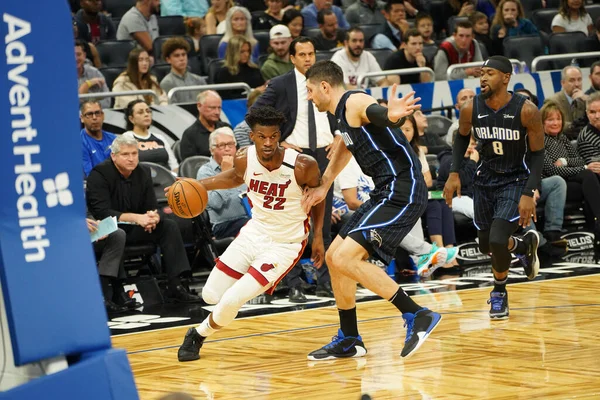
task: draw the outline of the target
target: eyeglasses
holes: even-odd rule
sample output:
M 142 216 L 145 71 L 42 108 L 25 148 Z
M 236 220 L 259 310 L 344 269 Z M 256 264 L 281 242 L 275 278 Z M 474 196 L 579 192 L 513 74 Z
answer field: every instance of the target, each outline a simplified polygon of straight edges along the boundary
M 86 118 L 98 117 L 98 118 L 103 115 L 103 111 L 102 110 L 98 110 L 98 111 L 91 112 L 87 112 L 82 115 Z
M 221 143 L 214 146 L 215 147 L 221 150 L 223 150 L 227 147 L 231 148 L 235 148 L 236 147 L 236 143 L 234 142 L 229 142 L 225 143 Z

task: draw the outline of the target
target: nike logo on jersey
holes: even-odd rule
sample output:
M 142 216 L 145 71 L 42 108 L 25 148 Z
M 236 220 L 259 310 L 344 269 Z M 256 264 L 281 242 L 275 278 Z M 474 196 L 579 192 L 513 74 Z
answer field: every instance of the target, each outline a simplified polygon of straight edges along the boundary
M 96 152 L 95 148 L 93 151 L 92 149 L 92 154 L 95 154 Z
M 263 175 L 263 173 L 258 173 L 254 172 L 253 175 L 256 176 Z
M 485 115 L 478 114 L 478 117 L 479 119 L 487 117 L 489 114 L 485 114 Z
M 514 115 L 511 115 L 505 114 L 503 115 L 505 119 L 510 118 L 510 119 L 514 119 Z

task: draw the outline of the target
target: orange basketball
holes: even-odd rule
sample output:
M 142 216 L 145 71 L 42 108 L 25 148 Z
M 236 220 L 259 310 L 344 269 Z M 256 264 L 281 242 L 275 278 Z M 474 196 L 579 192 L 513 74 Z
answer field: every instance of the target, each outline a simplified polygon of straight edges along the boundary
M 184 178 L 175 182 L 171 187 L 169 191 L 168 202 L 170 207 L 175 215 L 184 218 L 193 218 L 201 214 L 206 208 L 208 200 L 208 194 L 205 186 L 193 179 Z

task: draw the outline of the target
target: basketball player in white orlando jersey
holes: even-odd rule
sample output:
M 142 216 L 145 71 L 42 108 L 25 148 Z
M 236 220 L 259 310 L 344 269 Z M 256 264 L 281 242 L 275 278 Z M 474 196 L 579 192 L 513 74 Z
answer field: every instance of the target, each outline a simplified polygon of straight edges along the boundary
M 318 164 L 312 157 L 279 146 L 281 125 L 285 120 L 284 115 L 270 107 L 254 107 L 245 119 L 251 129 L 250 137 L 255 145 L 239 150 L 236 154 L 233 168 L 200 181 L 208 190 L 233 188 L 245 183 L 248 187 L 248 197 L 252 206 L 252 219 L 241 229 L 239 234 L 217 261 L 202 291 L 203 300 L 209 304 L 217 304 L 212 313 L 196 328 L 189 329 L 178 352 L 178 361 L 192 361 L 200 358 L 199 351 L 207 337 L 234 320 L 240 308 L 248 301 L 264 292 L 272 293 L 277 284 L 301 257 L 308 239 L 309 223 L 307 213 L 302 210 L 301 203 L 304 188 L 317 187 L 321 180 Z M 322 265 L 325 254 L 322 233 L 325 201 L 312 208 L 313 230 L 312 255 L 311 259 L 317 268 Z

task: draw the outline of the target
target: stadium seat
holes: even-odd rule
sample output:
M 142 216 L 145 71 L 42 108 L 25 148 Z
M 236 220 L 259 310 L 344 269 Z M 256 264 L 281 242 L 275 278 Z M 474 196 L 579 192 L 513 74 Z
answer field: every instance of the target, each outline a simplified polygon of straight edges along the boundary
M 103 75 L 105 79 L 107 85 L 110 90 L 112 90 L 113 84 L 116 79 L 121 73 L 125 71 L 125 67 L 106 67 L 104 68 L 100 68 L 99 70 Z
M 439 115 L 427 115 L 427 120 L 428 124 L 427 133 L 434 133 L 440 135 L 438 136 L 443 136 L 447 134 L 448 130 L 452 124 L 452 120 L 446 117 Z
M 224 60 L 220 59 L 214 59 L 209 62 L 207 73 L 208 71 L 208 83 L 210 84 L 214 84 L 216 80 L 217 74 L 219 70 L 224 64 Z
M 591 5 L 588 5 L 586 6 L 586 10 L 590 15 L 592 19 L 594 22 L 599 18 L 600 18 L 600 4 L 595 4 Z
M 597 39 L 593 37 L 588 37 L 584 41 L 579 43 L 579 47 L 577 49 L 578 52 L 589 52 L 600 51 L 600 47 L 599 43 Z M 590 67 L 594 62 L 598 60 L 598 58 L 582 58 L 578 60 L 580 67 Z
M 165 61 L 162 56 L 162 46 L 164 42 L 171 38 L 176 37 L 183 37 L 187 41 L 190 46 L 190 52 L 188 52 L 188 58 L 193 53 L 194 49 L 194 45 L 193 41 L 190 37 L 186 36 L 178 35 L 162 35 L 158 37 L 153 41 L 153 53 L 155 58 L 155 62 L 161 62 Z
M 370 43 L 372 38 L 379 32 L 381 28 L 381 24 L 361 24 L 357 26 L 363 30 L 364 34 L 365 42 L 365 48 L 370 48 Z
M 335 49 L 331 51 L 316 51 L 316 61 L 319 61 L 330 60 L 334 53 L 340 49 Z
M 172 35 L 177 36 L 181 36 L 186 35 L 186 30 L 184 22 L 183 16 L 166 16 L 162 17 L 159 17 L 158 20 L 159 34 L 162 36 Z
M 137 45 L 136 41 L 128 40 L 123 41 L 109 40 L 98 42 L 96 45 L 102 64 L 107 67 L 121 66 L 126 67 L 129 54 Z
M 110 13 L 112 18 L 122 18 L 123 15 L 136 4 L 136 0 L 104 0 L 103 2 L 104 6 L 104 10 L 109 13 Z
M 223 35 L 204 35 L 200 40 L 200 47 L 201 59 L 203 63 L 203 70 L 208 74 L 208 66 L 211 60 L 218 59 L 218 47 Z
M 535 10 L 532 14 L 532 22 L 536 25 L 538 29 L 543 31 L 549 34 L 552 33 L 551 27 L 551 23 L 554 16 L 558 13 L 558 9 L 552 9 L 546 8 L 548 9 L 543 9 Z
M 267 54 L 268 49 L 270 46 L 270 42 L 269 31 L 254 31 L 254 36 L 255 38 L 258 42 L 260 54 Z
M 169 170 L 162 166 L 154 163 L 148 162 L 140 162 L 139 164 L 144 167 L 150 170 L 151 176 L 153 183 L 154 191 L 159 205 L 163 205 L 167 204 L 167 200 L 164 192 L 164 188 L 170 186 L 175 182 L 175 178 Z
M 307 37 L 314 38 L 315 38 L 321 34 L 321 30 L 318 28 L 306 28 L 302 31 L 302 35 Z
M 512 59 L 513 58 L 526 62 L 530 68 L 532 60 L 536 57 L 544 54 L 544 48 L 540 36 L 536 35 L 531 35 L 529 36 L 518 36 L 505 38 L 503 42 L 504 52 L 504 56 Z
M 211 157 L 205 156 L 192 156 L 187 158 L 181 162 L 179 172 L 179 176 L 184 177 L 193 178 L 195 179 L 199 170 L 201 166 L 207 163 L 211 160 Z
M 561 33 L 554 33 L 550 35 L 548 46 L 550 55 L 556 55 L 576 52 L 578 48 L 580 48 L 585 41 L 587 36 L 581 32 L 565 32 Z M 569 59 L 552 61 L 551 69 L 561 69 L 571 64 L 571 60 Z
M 182 141 L 178 140 L 173 143 L 172 148 L 174 154 L 178 162 L 181 163 L 181 142 Z
M 367 51 L 371 53 L 376 59 L 379 65 L 383 68 L 387 59 L 393 52 L 389 49 L 368 49 Z
M 541 0 L 522 0 L 521 2 L 527 18 L 531 18 L 530 17 L 533 11 L 543 8 Z
M 159 63 L 161 64 L 156 64 L 151 68 L 151 72 L 157 79 L 159 83 L 160 83 L 165 76 L 169 73 L 171 69 L 171 65 L 166 63 Z
M 433 61 L 437 52 L 439 48 L 437 45 L 433 44 L 428 44 L 423 46 L 423 54 L 425 57 L 428 63 L 433 64 Z

